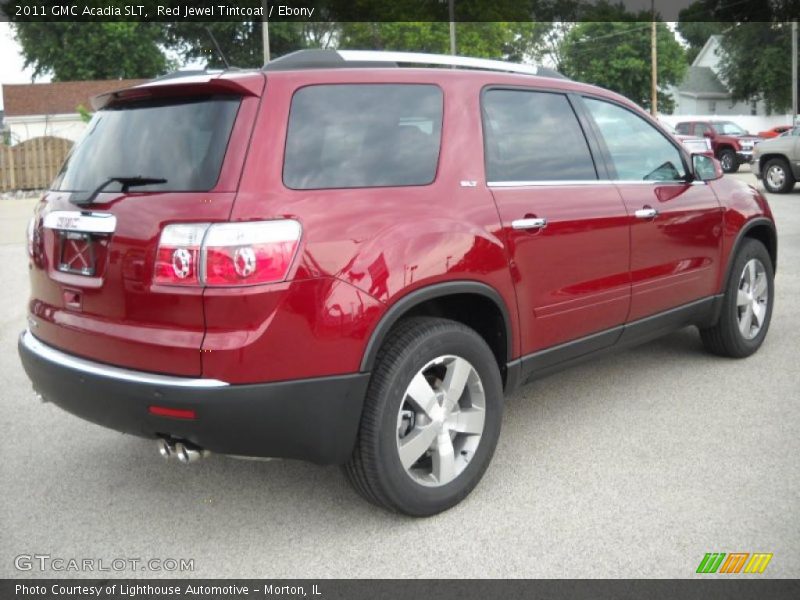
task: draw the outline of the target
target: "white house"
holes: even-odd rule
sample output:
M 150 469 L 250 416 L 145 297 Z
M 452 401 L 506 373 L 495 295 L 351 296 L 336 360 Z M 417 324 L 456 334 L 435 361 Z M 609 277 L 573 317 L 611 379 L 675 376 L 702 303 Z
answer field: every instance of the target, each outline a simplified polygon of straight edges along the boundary
M 79 105 L 91 112 L 91 98 L 99 94 L 143 83 L 146 80 L 104 80 L 29 84 L 2 84 L 4 108 L 3 126 L 10 134 L 11 143 L 15 144 L 38 136 L 54 136 L 76 141 L 84 131 L 86 126 L 79 113 Z
M 780 125 L 791 125 L 792 115 L 767 115 L 764 101 L 734 101 L 720 73 L 720 57 L 724 51 L 721 46 L 722 35 L 715 35 L 710 37 L 687 71 L 680 85 L 669 89 L 675 100 L 675 108 L 672 114 L 659 116 L 664 121 L 673 125 L 688 118 L 701 120 L 728 119 L 732 120 L 747 130 L 754 133 Z

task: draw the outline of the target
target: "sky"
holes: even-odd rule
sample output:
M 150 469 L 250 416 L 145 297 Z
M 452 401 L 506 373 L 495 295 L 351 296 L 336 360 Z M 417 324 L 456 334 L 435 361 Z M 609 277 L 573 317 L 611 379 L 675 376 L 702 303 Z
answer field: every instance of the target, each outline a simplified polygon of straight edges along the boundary
M 8 22 L 0 22 L 0 86 L 4 83 L 30 83 L 32 79 L 32 70 L 23 68 L 24 60 L 19 51 L 19 45 L 14 39 L 12 30 Z M 36 82 L 45 82 L 49 80 L 49 77 L 39 77 Z M 2 96 L 0 93 L 0 110 L 2 110 Z

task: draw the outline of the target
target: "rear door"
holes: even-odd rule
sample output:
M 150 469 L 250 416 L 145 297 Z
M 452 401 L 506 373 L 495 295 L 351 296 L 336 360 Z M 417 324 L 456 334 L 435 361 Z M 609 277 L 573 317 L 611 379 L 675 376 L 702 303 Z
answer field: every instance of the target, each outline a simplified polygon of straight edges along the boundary
M 676 141 L 629 108 L 606 100 L 586 97 L 583 101 L 599 132 L 612 175 L 631 217 L 631 265 L 632 291 L 629 321 L 634 321 L 715 294 L 720 257 L 723 211 L 711 187 L 702 181 L 690 182 L 682 153 Z
M 157 285 L 152 282 L 160 233 L 168 223 L 225 221 L 229 218 L 241 170 L 244 153 L 259 99 L 253 89 L 211 81 L 186 83 L 176 80 L 176 84 L 133 89 L 108 98 L 108 105 L 96 113 L 87 130 L 37 208 L 35 250 L 31 260 L 31 292 L 29 327 L 38 339 L 71 353 L 110 364 L 141 370 L 191 376 L 201 374 L 200 349 L 205 330 L 201 287 Z M 124 176 L 162 179 L 163 183 L 128 187 L 108 179 Z M 107 181 L 107 186 L 88 204 L 92 192 Z
M 485 89 L 482 97 L 487 181 L 498 207 L 506 240 L 518 302 L 523 354 L 528 354 L 622 325 L 627 314 L 630 300 L 629 265 L 629 224 L 625 207 L 615 186 L 597 174 L 590 143 L 567 94 L 516 88 Z M 619 331 L 595 338 L 592 349 L 615 343 Z M 531 361 L 531 369 L 548 366 L 540 361 Z

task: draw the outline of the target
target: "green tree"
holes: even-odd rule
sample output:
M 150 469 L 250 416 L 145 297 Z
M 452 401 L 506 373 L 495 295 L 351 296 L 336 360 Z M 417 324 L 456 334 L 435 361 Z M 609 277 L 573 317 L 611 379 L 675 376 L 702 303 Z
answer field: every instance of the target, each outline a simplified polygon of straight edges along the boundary
M 263 66 L 262 26 L 260 21 L 244 21 L 240 22 L 176 22 L 164 23 L 166 47 L 176 52 L 186 61 L 206 60 L 209 68 L 222 68 L 224 63 L 215 48 L 209 33 L 211 31 L 228 61 L 232 66 L 243 68 L 254 68 Z M 310 46 L 313 39 L 312 34 L 317 33 L 320 28 L 320 23 L 308 23 L 283 21 L 269 23 L 270 53 L 272 58 Z
M 337 47 L 343 48 L 408 51 L 438 53 L 450 53 L 449 22 L 435 22 L 415 22 L 341 23 L 335 38 Z M 461 55 L 519 61 L 531 58 L 534 49 L 551 26 L 549 23 L 531 22 L 458 22 L 456 26 L 457 53 Z
M 13 24 L 17 40 L 21 45 L 26 67 L 33 67 L 34 77 L 49 74 L 56 81 L 131 78 L 149 78 L 165 73 L 171 65 L 159 46 L 162 36 L 162 25 L 155 23 L 120 22 L 98 22 L 86 23 L 65 21 L 61 22 L 18 22 Z
M 720 57 L 720 76 L 730 90 L 735 100 L 764 100 L 768 113 L 788 111 L 791 107 L 791 25 L 787 23 L 752 22 L 735 24 L 722 38 L 722 47 L 724 51 Z
M 561 70 L 569 77 L 613 90 L 648 108 L 650 107 L 651 83 L 651 24 L 633 21 L 633 16 L 628 17 L 632 20 L 603 22 L 581 22 L 569 31 L 563 39 L 561 53 L 562 59 Z M 679 84 L 686 70 L 686 63 L 684 50 L 664 23 L 657 23 L 658 84 L 658 109 L 669 114 L 674 107 L 674 101 L 664 90 L 665 86 Z

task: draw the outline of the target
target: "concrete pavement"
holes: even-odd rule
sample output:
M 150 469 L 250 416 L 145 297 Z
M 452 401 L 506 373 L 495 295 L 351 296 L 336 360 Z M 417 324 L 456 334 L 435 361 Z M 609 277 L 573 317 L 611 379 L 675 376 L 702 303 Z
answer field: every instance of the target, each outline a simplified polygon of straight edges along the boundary
M 291 461 L 251 462 L 215 456 L 188 467 L 159 459 L 153 443 L 109 431 L 34 401 L 16 352 L 16 338 L 24 326 L 27 279 L 23 231 L 32 201 L 0 201 L 0 459 L 0 577 L 58 576 L 60 572 L 16 571 L 14 557 L 39 553 L 64 558 L 194 559 L 193 573 L 121 570 L 101 576 L 303 577 L 691 577 L 705 552 L 773 552 L 767 577 L 800 577 L 800 346 L 800 186 L 790 195 L 770 197 L 780 234 L 775 310 L 768 338 L 758 355 L 740 362 L 706 355 L 695 330 L 687 329 L 641 347 L 580 366 L 528 385 L 507 400 L 504 427 L 495 458 L 481 484 L 465 502 L 445 514 L 422 521 L 388 514 L 361 501 L 336 470 Z M 746 171 L 736 177 L 755 182 Z

